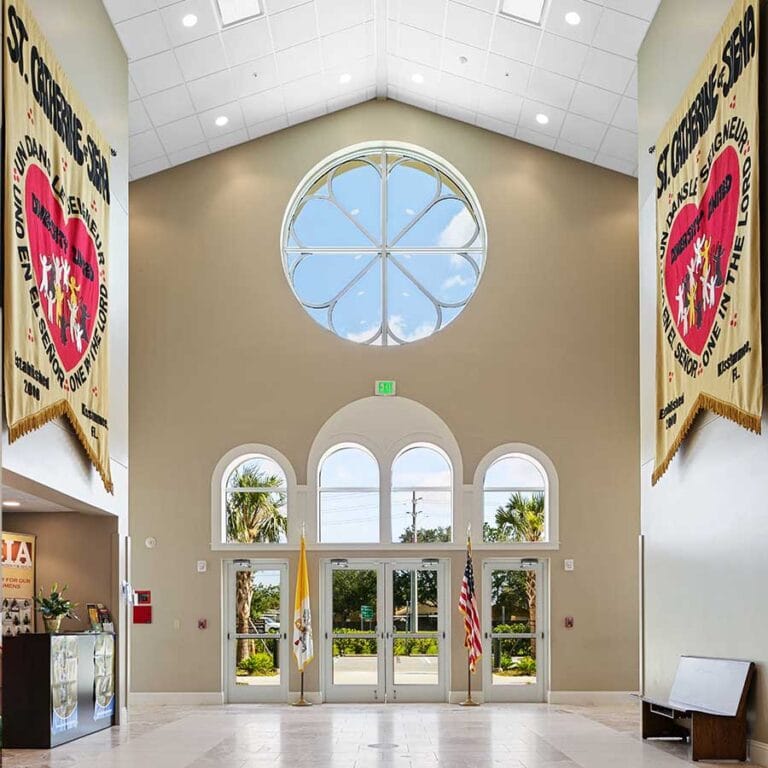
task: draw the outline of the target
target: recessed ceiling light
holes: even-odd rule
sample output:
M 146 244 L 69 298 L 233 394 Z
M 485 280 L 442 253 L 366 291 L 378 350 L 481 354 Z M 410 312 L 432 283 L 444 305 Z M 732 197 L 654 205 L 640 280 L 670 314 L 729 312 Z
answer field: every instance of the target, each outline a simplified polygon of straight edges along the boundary
M 545 125 L 549 123 L 549 118 L 546 114 L 542 113 L 538 113 L 536 116 L 536 121 L 541 125 Z
M 566 13 L 565 20 L 569 25 L 576 26 L 581 23 L 581 16 L 577 12 L 573 11 Z
M 227 125 L 229 121 L 228 117 L 224 115 L 219 115 L 215 120 L 215 124 L 219 127 L 223 127 Z
M 352 79 L 352 77 L 350 73 L 344 73 L 340 75 L 339 80 L 340 84 L 345 84 L 349 83 Z
M 263 13 L 263 9 L 260 0 L 216 0 L 223 26 L 227 26 L 240 23 Z
M 411 76 L 411 80 L 415 83 L 416 83 L 420 84 L 424 82 L 424 77 L 422 74 L 418 73 L 413 73 Z
M 2 502 L 3 506 L 8 507 L 18 507 L 20 506 L 20 502 L 11 500 L 7 500 Z
M 540 25 L 542 20 L 545 0 L 502 0 L 501 11 L 504 14 L 533 24 Z
M 195 26 L 198 22 L 198 18 L 194 13 L 190 13 L 183 16 L 182 21 L 183 26 L 190 28 Z

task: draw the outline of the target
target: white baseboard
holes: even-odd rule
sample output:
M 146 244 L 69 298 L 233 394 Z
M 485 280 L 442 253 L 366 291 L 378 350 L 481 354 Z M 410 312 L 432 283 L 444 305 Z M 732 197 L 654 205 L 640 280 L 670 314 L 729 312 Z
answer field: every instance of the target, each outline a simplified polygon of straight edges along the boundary
M 449 691 L 448 702 L 451 704 L 459 704 L 467 699 L 467 690 L 462 691 Z M 472 699 L 480 704 L 485 702 L 484 696 L 482 691 L 478 691 L 472 690 Z
M 768 744 L 766 743 L 755 740 L 749 740 L 749 758 L 751 763 L 757 766 L 768 766 Z
M 552 704 L 571 705 L 605 706 L 634 703 L 638 702 L 638 692 L 626 691 L 550 691 L 548 695 L 548 702 Z
M 139 705 L 189 706 L 202 705 L 220 705 L 224 703 L 224 692 L 218 692 L 132 692 L 128 694 L 129 707 Z

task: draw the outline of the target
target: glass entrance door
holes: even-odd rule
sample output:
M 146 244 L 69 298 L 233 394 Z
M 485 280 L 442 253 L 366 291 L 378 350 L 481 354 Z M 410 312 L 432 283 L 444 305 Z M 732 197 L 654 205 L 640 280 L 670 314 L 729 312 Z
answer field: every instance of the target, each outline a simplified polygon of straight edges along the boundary
M 382 702 L 389 701 L 442 701 L 446 700 L 447 652 L 444 589 L 444 568 L 441 562 L 401 561 L 380 562 L 347 560 L 328 563 L 325 569 L 325 621 L 330 630 L 325 635 L 324 693 L 326 701 Z
M 233 702 L 274 702 L 287 700 L 289 664 L 287 598 L 288 580 L 287 563 L 240 560 L 228 564 L 228 593 L 226 637 L 226 668 L 228 701 Z
M 484 693 L 486 701 L 513 701 L 536 702 L 544 701 L 545 691 L 546 650 L 547 632 L 544 624 L 546 591 L 544 587 L 544 565 L 537 561 L 527 563 L 518 561 L 485 562 L 483 578 L 485 611 L 484 616 Z

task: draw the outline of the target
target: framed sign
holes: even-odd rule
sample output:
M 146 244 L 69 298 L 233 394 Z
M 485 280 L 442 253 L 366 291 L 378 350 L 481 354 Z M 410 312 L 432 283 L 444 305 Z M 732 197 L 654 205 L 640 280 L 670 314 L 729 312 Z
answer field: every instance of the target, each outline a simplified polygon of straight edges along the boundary
M 2 532 L 2 631 L 5 636 L 34 633 L 35 629 L 35 573 L 36 537 L 32 535 Z

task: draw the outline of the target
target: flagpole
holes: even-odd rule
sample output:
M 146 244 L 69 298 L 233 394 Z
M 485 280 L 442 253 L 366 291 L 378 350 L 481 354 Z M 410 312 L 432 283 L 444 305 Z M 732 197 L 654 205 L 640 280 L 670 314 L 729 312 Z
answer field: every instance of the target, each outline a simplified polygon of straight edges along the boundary
M 302 530 L 300 562 L 297 577 L 297 595 L 303 586 L 298 582 L 302 578 L 306 578 L 305 534 L 305 523 L 302 523 Z M 304 659 L 302 657 L 300 672 L 300 696 L 298 700 L 292 703 L 292 706 L 301 707 L 313 706 L 310 702 L 305 699 Z
M 472 707 L 479 706 L 479 703 L 472 699 L 471 678 L 472 671 L 471 658 L 471 652 L 468 647 L 467 654 L 467 698 L 462 702 L 460 702 L 460 706 L 465 707 Z M 467 527 L 467 542 L 468 552 L 471 547 L 471 523 L 469 523 Z

